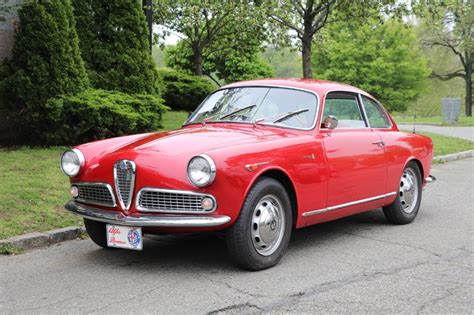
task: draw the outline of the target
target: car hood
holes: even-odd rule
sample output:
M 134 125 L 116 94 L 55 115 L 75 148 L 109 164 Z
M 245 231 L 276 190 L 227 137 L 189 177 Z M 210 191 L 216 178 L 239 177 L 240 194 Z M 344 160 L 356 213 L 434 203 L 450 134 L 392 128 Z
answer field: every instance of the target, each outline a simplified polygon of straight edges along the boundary
M 261 126 L 254 127 L 253 125 L 209 124 L 204 126 L 200 125 L 189 126 L 181 129 L 167 132 L 161 132 L 143 135 L 143 136 L 119 147 L 112 148 L 108 153 L 120 153 L 133 151 L 137 153 L 156 153 L 163 156 L 171 156 L 197 154 L 208 152 L 217 149 L 253 142 L 268 141 L 283 137 L 288 137 L 289 133 L 285 129 L 269 128 Z

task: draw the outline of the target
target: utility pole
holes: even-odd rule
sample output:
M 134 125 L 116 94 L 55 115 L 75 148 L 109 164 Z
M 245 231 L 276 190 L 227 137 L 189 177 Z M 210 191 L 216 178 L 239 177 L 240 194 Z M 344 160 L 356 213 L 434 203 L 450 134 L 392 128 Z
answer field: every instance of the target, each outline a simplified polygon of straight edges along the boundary
M 152 5 L 152 0 L 142 0 L 142 4 L 148 27 L 149 33 L 149 41 L 150 53 L 152 50 L 153 33 L 152 24 L 153 24 L 152 17 L 152 9 L 153 3 Z

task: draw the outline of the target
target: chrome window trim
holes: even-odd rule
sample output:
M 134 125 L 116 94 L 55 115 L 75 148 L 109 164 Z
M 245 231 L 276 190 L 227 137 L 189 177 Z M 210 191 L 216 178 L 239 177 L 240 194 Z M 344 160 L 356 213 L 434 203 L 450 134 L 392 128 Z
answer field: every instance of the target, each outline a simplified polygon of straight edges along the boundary
M 319 126 L 319 130 L 333 130 L 331 131 L 338 130 L 345 130 L 358 129 L 356 130 L 363 129 L 370 129 L 364 113 L 363 113 L 362 104 L 360 104 L 359 96 L 357 95 L 361 94 L 358 92 L 341 90 L 337 89 L 337 90 L 327 90 L 324 96 L 324 101 L 322 106 L 321 115 Z M 326 100 L 329 93 L 342 93 L 353 94 L 356 98 L 361 116 L 362 119 L 366 126 L 364 127 L 337 127 L 334 129 L 321 128 L 322 120 L 323 122 L 324 117 L 323 117 Z
M 141 188 L 137 194 L 135 201 L 135 207 L 138 211 L 142 212 L 157 213 L 167 213 L 190 214 L 206 214 L 215 212 L 217 208 L 217 201 L 213 195 L 208 194 L 204 193 L 200 193 L 192 191 L 182 190 L 165 189 L 150 187 Z M 153 210 L 146 208 L 140 206 L 140 198 L 143 192 L 146 191 L 159 192 L 168 193 L 190 195 L 208 197 L 212 199 L 214 203 L 214 207 L 209 211 L 181 211 L 159 210 Z
M 101 182 L 79 182 L 75 183 L 71 183 L 71 187 L 74 186 L 78 187 L 81 186 L 102 186 L 107 188 L 111 196 L 113 202 L 112 206 L 111 204 L 102 203 L 98 202 L 92 202 L 79 198 L 74 198 L 75 201 L 83 203 L 96 205 L 110 207 L 115 208 L 117 205 L 115 196 L 113 192 L 112 186 L 110 184 Z
M 302 216 L 307 217 L 305 216 L 310 216 L 323 213 L 332 211 L 360 204 L 368 202 L 386 198 L 397 194 L 397 192 L 391 192 L 385 194 L 372 197 L 359 200 L 346 203 L 333 206 L 321 209 L 308 211 L 303 213 Z
M 373 101 L 378 107 L 385 117 L 383 118 L 386 118 L 386 122 L 388 121 L 389 126 L 383 128 L 371 127 L 368 118 L 368 116 L 366 116 L 367 120 L 367 124 L 369 125 L 369 128 L 376 129 L 389 130 L 393 129 L 393 125 L 391 120 L 389 117 L 388 113 L 382 104 L 375 99 L 366 95 L 359 93 L 360 101 L 365 113 L 365 105 L 364 105 L 362 97 L 364 97 L 371 101 Z
M 189 182 L 193 185 L 199 188 L 201 188 L 209 185 L 213 183 L 215 179 L 217 170 L 216 165 L 214 161 L 209 155 L 205 154 L 201 154 L 194 156 L 188 161 L 186 171 Z M 189 175 L 189 167 L 190 163 L 193 159 L 199 157 L 203 158 L 209 163 L 211 171 L 210 177 L 208 182 L 204 185 L 196 185 L 191 179 Z
M 201 122 L 197 122 L 189 123 L 188 122 L 194 115 L 194 113 L 198 112 L 210 96 L 217 92 L 228 89 L 239 88 L 253 88 L 257 87 L 268 88 L 276 88 L 294 90 L 306 92 L 311 94 L 316 97 L 316 102 L 315 115 L 313 123 L 310 127 L 306 128 L 301 128 L 282 125 L 259 123 L 256 125 L 261 125 L 288 129 L 299 130 L 305 131 L 314 130 L 317 124 L 320 105 L 320 96 L 314 91 L 308 89 L 288 86 L 282 85 L 260 85 L 249 85 L 226 87 L 220 88 L 209 94 L 186 121 L 182 126 L 201 124 Z M 210 121 L 206 123 L 231 123 L 250 124 L 254 125 L 254 122 L 220 121 Z
M 133 192 L 134 193 L 136 174 L 136 165 L 134 161 L 124 159 L 122 160 L 115 161 L 113 173 L 114 171 L 114 179 L 115 189 L 117 194 L 118 200 L 120 204 L 122 209 L 126 212 L 128 212 L 132 203 L 133 198 L 134 196 Z M 121 161 L 128 162 L 132 165 L 132 173 L 131 177 L 130 192 L 129 190 L 130 197 L 127 203 L 128 204 L 124 204 L 123 199 L 119 190 L 118 180 L 117 175 L 117 167 Z

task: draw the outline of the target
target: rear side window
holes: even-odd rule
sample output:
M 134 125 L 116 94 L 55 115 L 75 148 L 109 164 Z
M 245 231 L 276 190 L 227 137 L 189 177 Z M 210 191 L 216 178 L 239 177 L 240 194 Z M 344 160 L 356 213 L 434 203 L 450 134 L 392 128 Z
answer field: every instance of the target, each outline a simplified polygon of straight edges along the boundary
M 327 95 L 325 102 L 323 115 L 323 119 L 329 115 L 337 117 L 338 122 L 337 128 L 360 128 L 367 127 L 362 116 L 356 95 L 340 93 L 335 93 Z
M 390 123 L 387 116 L 386 115 L 382 108 L 374 101 L 364 96 L 362 96 L 363 103 L 369 123 L 371 128 L 388 128 L 390 127 Z

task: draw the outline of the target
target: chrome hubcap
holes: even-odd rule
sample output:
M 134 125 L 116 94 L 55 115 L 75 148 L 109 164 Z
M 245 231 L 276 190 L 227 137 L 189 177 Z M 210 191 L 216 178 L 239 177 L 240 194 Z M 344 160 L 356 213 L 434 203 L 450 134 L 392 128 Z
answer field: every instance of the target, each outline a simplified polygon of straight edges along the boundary
M 413 169 L 407 168 L 403 173 L 400 184 L 399 195 L 402 210 L 406 213 L 412 213 L 415 209 L 417 203 L 419 191 L 418 193 L 418 187 L 417 178 Z
M 258 253 L 264 256 L 269 256 L 277 250 L 283 237 L 285 226 L 285 219 L 283 213 L 283 208 L 279 199 L 273 195 L 265 195 L 258 203 L 253 212 L 251 226 L 251 233 L 253 245 Z

